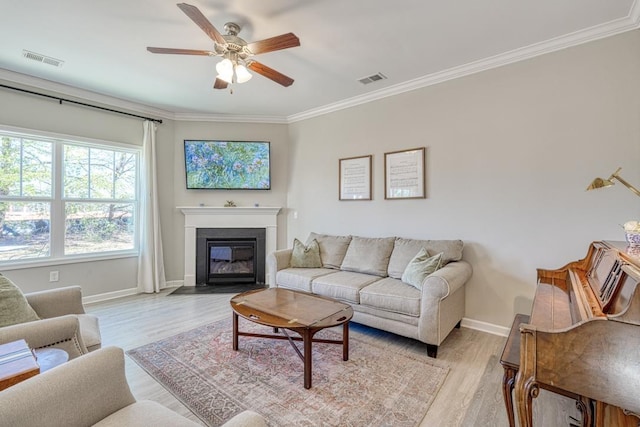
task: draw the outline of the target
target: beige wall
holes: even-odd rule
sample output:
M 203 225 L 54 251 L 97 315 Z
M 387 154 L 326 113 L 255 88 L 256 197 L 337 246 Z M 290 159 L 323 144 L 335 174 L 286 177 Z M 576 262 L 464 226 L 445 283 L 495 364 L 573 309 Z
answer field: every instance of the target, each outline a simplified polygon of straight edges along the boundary
M 606 190 L 584 192 L 592 177 L 611 174 L 618 165 L 623 167 L 622 177 L 640 186 L 640 30 L 337 112 L 290 125 L 289 239 L 306 237 L 310 231 L 368 236 L 400 236 L 433 239 L 461 238 L 466 242 L 464 257 L 472 263 L 475 271 L 466 291 L 466 318 L 508 327 L 515 312 L 529 312 L 535 289 L 536 267 L 556 268 L 585 256 L 590 241 L 601 239 L 622 240 L 624 236 L 619 224 L 639 217 L 640 200 L 621 185 Z M 427 199 L 384 201 L 383 153 L 416 147 L 427 147 Z M 373 201 L 338 202 L 338 158 L 373 154 Z

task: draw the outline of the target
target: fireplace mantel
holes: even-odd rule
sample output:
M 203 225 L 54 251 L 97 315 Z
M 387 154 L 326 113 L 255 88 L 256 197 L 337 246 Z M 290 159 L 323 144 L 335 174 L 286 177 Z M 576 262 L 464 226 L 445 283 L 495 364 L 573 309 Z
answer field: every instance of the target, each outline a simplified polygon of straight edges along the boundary
M 185 206 L 176 208 L 186 215 L 214 215 L 218 216 L 233 215 L 269 215 L 276 216 L 282 208 L 278 207 L 224 207 L 202 206 Z
M 224 207 L 202 206 L 181 206 L 177 207 L 185 216 L 185 238 L 184 286 L 195 286 L 196 282 L 196 229 L 201 228 L 265 228 L 266 234 L 266 254 L 274 252 L 277 247 L 277 216 L 281 209 L 280 207 Z

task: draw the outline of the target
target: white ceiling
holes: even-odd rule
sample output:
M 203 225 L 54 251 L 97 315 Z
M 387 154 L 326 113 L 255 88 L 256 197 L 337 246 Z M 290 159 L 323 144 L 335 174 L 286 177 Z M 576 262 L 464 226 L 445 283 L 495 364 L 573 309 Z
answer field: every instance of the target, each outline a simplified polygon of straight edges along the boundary
M 218 57 L 151 54 L 145 50 L 147 46 L 213 50 L 212 40 L 170 0 L 45 0 L 5 1 L 0 9 L 0 79 L 75 94 L 170 118 L 257 118 L 290 121 L 349 106 L 636 28 L 640 22 L 640 7 L 635 0 L 400 0 L 184 0 L 199 9 L 222 34 L 227 21 L 239 23 L 242 28 L 239 36 L 250 42 L 293 31 L 301 41 L 300 47 L 258 55 L 257 60 L 295 79 L 293 86 L 285 88 L 259 75 L 246 83 L 234 86 L 234 92 L 212 89 Z M 24 49 L 65 61 L 61 68 L 22 58 Z M 388 79 L 364 86 L 357 79 L 382 72 Z

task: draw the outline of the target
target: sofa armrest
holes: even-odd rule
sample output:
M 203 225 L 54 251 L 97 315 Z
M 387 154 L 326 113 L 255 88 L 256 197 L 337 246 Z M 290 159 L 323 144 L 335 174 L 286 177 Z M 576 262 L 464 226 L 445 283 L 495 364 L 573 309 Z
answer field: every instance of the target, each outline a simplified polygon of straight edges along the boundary
M 1 424 L 9 426 L 70 426 L 93 425 L 113 413 L 135 402 L 126 380 L 124 354 L 121 348 L 108 347 L 91 353 L 24 381 L 0 392 Z
M 24 294 L 30 306 L 33 308 L 40 318 L 49 318 L 61 316 L 69 314 L 84 314 L 85 312 L 82 302 L 82 294 L 80 286 L 71 286 L 61 288 Z
M 465 284 L 471 276 L 472 272 L 472 267 L 467 261 L 456 261 L 449 263 L 425 278 L 422 288 L 422 295 L 434 299 L 441 300 L 454 292 Z
M 0 328 L 0 343 L 7 343 L 21 339 L 25 339 L 30 348 L 35 349 L 54 346 L 64 350 L 69 354 L 69 358 L 72 359 L 88 352 L 83 341 L 80 331 L 80 323 L 77 315 L 67 315 L 58 317 L 17 324 Z
M 291 258 L 292 250 L 291 248 L 287 249 L 278 250 L 274 252 L 269 254 L 266 261 L 267 265 L 267 270 L 269 273 L 269 283 L 268 281 L 270 287 L 277 287 L 276 276 L 278 271 L 290 267 L 290 262 Z

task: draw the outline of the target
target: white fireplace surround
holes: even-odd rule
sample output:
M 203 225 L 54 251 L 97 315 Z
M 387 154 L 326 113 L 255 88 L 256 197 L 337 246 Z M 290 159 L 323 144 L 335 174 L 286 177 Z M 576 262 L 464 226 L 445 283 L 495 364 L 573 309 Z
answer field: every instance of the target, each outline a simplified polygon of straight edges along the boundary
M 184 286 L 195 286 L 196 282 L 196 236 L 198 228 L 266 228 L 265 256 L 275 251 L 277 247 L 277 216 L 281 209 L 280 207 L 231 207 L 183 206 L 177 208 L 185 215 L 184 276 Z M 270 277 L 267 269 L 266 278 Z

